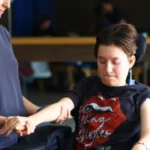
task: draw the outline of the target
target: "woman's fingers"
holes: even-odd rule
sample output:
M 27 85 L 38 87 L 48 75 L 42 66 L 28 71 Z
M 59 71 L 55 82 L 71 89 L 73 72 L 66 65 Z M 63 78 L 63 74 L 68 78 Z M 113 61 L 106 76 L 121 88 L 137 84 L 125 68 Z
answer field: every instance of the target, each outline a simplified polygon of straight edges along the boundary
M 67 117 L 68 119 L 72 119 L 71 111 L 69 110 L 67 110 Z
M 58 123 L 62 122 L 62 119 L 63 121 L 66 117 L 67 113 L 66 108 L 65 110 L 62 106 L 61 109 L 59 117 L 55 120 L 55 123 L 60 124 Z
M 68 110 L 63 108 L 62 106 L 62 114 L 60 115 L 58 123 L 61 124 L 67 120 L 71 119 L 72 118 L 71 113 L 69 109 Z

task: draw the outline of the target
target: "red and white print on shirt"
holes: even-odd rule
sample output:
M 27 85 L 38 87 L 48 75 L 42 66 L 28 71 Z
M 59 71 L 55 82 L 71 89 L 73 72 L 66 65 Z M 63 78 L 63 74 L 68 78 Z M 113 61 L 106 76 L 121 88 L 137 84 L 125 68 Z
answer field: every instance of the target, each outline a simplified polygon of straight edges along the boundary
M 88 148 L 91 148 L 104 143 L 108 141 L 113 132 L 117 129 L 117 127 L 121 125 L 127 118 L 123 113 L 120 108 L 120 103 L 118 98 L 117 97 L 106 99 L 100 94 L 93 96 L 84 102 L 80 108 L 79 113 L 79 132 L 76 137 L 77 141 L 77 150 L 84 149 L 80 146 L 83 145 Z

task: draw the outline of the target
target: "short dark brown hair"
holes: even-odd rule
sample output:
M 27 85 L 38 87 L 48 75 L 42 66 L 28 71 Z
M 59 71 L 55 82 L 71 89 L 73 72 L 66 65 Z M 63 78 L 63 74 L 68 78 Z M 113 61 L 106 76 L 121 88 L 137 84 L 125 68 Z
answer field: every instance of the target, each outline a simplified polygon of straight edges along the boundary
M 130 24 L 124 23 L 126 24 L 118 24 L 110 26 L 111 27 L 101 29 L 96 39 L 96 41 L 94 53 L 95 57 L 97 58 L 98 53 L 98 49 L 100 45 L 107 45 L 105 46 L 115 45 L 123 49 L 123 51 L 128 55 L 126 56 L 131 56 L 135 54 L 136 53 L 137 45 L 136 47 L 137 32 L 134 26 Z

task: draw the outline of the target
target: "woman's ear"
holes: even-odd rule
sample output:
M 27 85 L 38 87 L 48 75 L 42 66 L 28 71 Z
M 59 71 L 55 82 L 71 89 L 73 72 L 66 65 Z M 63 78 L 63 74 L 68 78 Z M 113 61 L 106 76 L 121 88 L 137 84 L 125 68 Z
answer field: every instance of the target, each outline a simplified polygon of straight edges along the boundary
M 129 63 L 131 69 L 135 63 L 136 59 L 134 55 L 133 54 L 130 58 L 129 56 Z

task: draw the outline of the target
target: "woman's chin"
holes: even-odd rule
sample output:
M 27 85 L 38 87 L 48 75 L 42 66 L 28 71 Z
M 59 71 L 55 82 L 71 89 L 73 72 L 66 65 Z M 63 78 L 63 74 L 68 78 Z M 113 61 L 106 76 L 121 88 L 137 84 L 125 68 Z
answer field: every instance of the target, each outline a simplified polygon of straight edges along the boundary
M 114 87 L 121 86 L 125 86 L 127 84 L 122 84 L 119 82 L 116 81 L 118 80 L 101 80 L 104 85 L 105 83 L 105 85 Z
M 117 86 L 117 84 L 115 80 L 102 80 L 103 84 L 107 85 L 108 86 Z
M 107 83 L 109 82 L 103 84 L 106 84 L 104 85 L 111 86 L 116 86 L 116 84 L 112 83 Z

